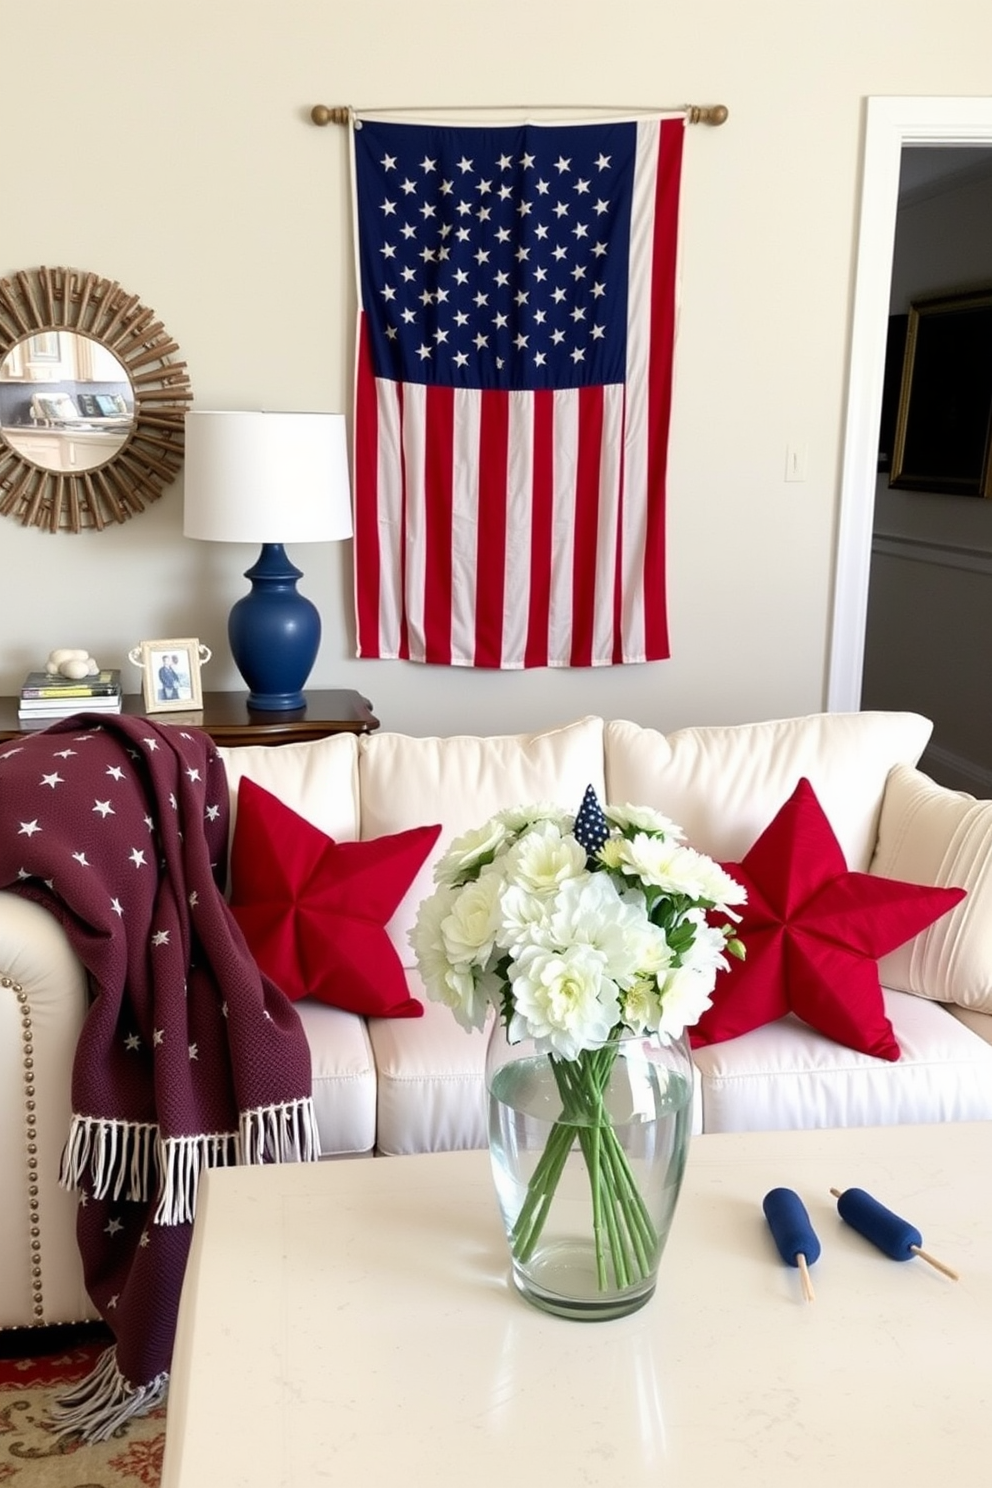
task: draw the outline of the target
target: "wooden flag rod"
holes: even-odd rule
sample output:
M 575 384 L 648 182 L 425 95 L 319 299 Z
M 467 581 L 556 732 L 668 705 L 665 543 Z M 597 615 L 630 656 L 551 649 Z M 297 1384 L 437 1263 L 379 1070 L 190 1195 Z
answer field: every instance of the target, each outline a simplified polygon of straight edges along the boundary
M 687 105 L 683 106 L 688 122 L 692 124 L 722 125 L 728 119 L 729 111 L 725 105 Z M 311 109 L 310 117 L 313 123 L 319 126 L 324 126 L 330 123 L 344 125 L 348 123 L 355 111 L 348 106 L 329 106 L 318 104 Z M 370 110 L 366 112 L 395 112 L 392 110 Z M 632 114 L 649 110 L 631 110 Z M 450 112 L 446 108 L 435 111 L 440 112 Z M 477 105 L 467 106 L 475 109 Z

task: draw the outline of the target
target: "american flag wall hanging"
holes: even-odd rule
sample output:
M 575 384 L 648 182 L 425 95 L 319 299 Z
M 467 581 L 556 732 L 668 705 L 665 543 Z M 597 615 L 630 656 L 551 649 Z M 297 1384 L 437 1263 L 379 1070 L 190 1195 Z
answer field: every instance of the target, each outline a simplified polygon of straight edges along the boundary
M 504 668 L 598 666 L 659 660 L 669 656 L 665 564 L 665 496 L 675 323 L 679 193 L 685 114 L 628 120 L 491 126 L 413 124 L 361 118 L 351 128 L 359 288 L 355 420 L 355 572 L 358 655 L 449 665 Z

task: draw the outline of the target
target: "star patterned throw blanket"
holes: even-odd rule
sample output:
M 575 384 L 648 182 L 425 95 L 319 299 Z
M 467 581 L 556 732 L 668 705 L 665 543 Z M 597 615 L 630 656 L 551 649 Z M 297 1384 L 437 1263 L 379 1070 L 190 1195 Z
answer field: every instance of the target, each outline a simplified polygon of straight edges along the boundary
M 17 742 L 0 745 L 0 887 L 36 901 L 57 917 L 90 978 L 91 1000 L 75 1053 L 72 1082 L 72 1121 L 62 1161 L 61 1183 L 79 1192 L 77 1234 L 88 1291 L 115 1337 L 93 1374 L 61 1403 L 61 1426 L 97 1441 L 162 1398 L 165 1392 L 200 1173 L 209 1166 L 318 1158 L 309 1052 L 294 1006 L 258 969 L 222 894 L 230 813 L 224 764 L 206 733 L 129 717 L 79 714 Z

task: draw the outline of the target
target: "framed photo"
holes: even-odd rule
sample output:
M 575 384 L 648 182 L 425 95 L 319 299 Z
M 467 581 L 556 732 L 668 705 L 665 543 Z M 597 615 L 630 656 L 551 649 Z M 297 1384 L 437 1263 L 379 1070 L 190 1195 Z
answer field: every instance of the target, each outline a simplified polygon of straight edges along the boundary
M 143 670 L 143 699 L 145 712 L 192 711 L 202 709 L 201 662 L 210 658 L 210 651 L 195 638 L 144 640 L 129 656 Z
M 892 488 L 992 498 L 992 297 L 990 289 L 916 300 L 910 305 L 889 484 Z

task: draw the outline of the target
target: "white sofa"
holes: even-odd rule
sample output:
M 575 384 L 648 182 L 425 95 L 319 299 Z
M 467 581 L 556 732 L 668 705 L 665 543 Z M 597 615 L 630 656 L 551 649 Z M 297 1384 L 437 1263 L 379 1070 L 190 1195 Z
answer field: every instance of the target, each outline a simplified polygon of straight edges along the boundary
M 530 736 L 423 738 L 384 732 L 358 738 L 349 734 L 297 745 L 222 750 L 230 784 L 233 828 L 239 779 L 245 774 L 337 840 L 367 839 L 437 821 L 442 828 L 435 850 L 388 926 L 405 964 L 412 995 L 423 997 L 407 938 L 418 904 L 432 888 L 432 863 L 452 838 L 505 806 L 546 799 L 576 808 L 588 783 L 608 802 L 652 805 L 682 825 L 691 844 L 723 861 L 740 860 L 804 775 L 811 781 L 852 869 L 920 882 L 963 885 L 970 893 L 957 910 L 880 964 L 887 1009 L 903 1055 L 892 1064 L 838 1046 L 791 1016 L 738 1038 L 695 1051 L 697 1132 L 992 1119 L 992 805 L 943 790 L 914 769 L 932 726 L 914 713 L 861 713 L 683 730 L 667 735 L 627 722 L 590 718 Z M 68 1127 L 71 1064 L 87 1001 L 86 977 L 48 912 L 7 892 L 0 895 L 0 1327 L 60 1322 L 96 1316 L 84 1290 L 74 1236 L 75 1198 L 56 1183 L 61 1149 Z M 482 1076 L 485 1037 L 464 1033 L 447 1010 L 426 1001 L 423 1019 L 366 1019 L 308 999 L 297 1004 L 311 1046 L 314 1094 L 323 1155 L 395 1154 L 486 1145 Z

